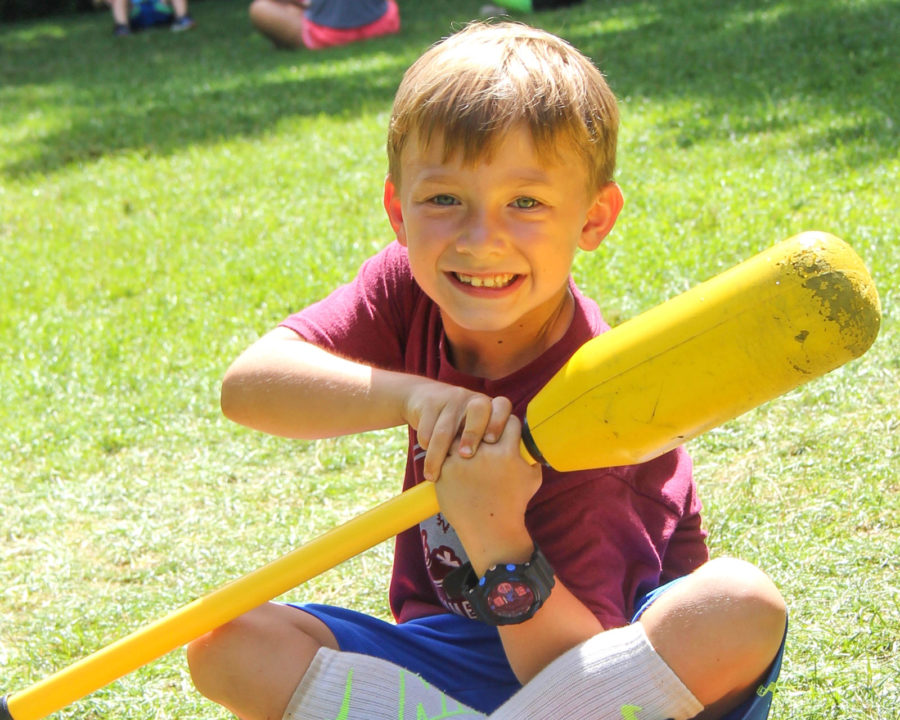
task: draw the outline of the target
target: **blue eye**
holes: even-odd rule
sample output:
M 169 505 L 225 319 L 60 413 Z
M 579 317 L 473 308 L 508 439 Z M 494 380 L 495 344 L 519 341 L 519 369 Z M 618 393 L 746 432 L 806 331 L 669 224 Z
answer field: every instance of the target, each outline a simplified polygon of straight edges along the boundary
M 451 195 L 445 194 L 439 194 L 431 197 L 431 202 L 436 205 L 443 206 L 451 206 L 457 204 L 456 198 Z
M 529 197 L 518 197 L 513 202 L 513 206 L 520 209 L 532 209 L 538 206 L 539 202 L 533 198 Z

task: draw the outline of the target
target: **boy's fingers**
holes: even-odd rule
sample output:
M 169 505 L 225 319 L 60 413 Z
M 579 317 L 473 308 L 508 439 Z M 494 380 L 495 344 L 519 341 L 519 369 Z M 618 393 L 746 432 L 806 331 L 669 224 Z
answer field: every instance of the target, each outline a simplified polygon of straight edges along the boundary
M 463 420 L 463 426 L 460 437 L 458 452 L 462 457 L 471 457 L 475 452 L 484 435 L 492 415 L 492 406 L 491 399 L 485 396 L 475 396 L 467 403 L 465 416 Z
M 416 438 L 419 446 L 426 450 L 428 449 L 434 430 L 434 425 L 436 421 L 435 415 L 426 411 L 422 413 L 416 426 Z
M 491 403 L 491 414 L 484 432 L 484 442 L 493 443 L 497 441 L 503 432 L 512 413 L 512 403 L 508 398 L 500 396 L 492 398 Z
M 447 454 L 446 448 L 443 452 L 438 453 L 437 444 L 432 444 L 426 451 L 423 467 L 423 474 L 426 481 L 436 482 L 440 475 L 440 469 Z
M 436 433 L 431 438 L 426 451 L 423 467 L 424 476 L 426 480 L 433 481 L 437 481 L 440 474 L 440 469 L 449 451 L 452 440 L 445 435 Z
M 460 419 L 455 412 L 451 412 L 445 407 L 435 420 L 430 435 L 427 439 L 426 453 L 424 463 L 424 476 L 427 480 L 436 481 L 440 473 L 440 469 L 448 453 L 452 444 L 456 439 L 459 432 Z M 422 446 L 422 439 L 418 441 Z

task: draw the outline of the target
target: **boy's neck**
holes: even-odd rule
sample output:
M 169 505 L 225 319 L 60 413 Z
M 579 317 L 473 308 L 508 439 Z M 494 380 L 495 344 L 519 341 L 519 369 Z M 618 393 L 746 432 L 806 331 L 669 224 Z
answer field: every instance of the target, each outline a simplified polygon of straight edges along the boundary
M 503 378 L 523 368 L 539 357 L 564 336 L 574 317 L 574 298 L 567 290 L 564 300 L 550 318 L 540 326 L 534 329 L 515 327 L 493 332 L 475 332 L 455 327 L 444 318 L 445 335 L 448 342 L 448 356 L 455 369 L 466 374 L 491 380 Z

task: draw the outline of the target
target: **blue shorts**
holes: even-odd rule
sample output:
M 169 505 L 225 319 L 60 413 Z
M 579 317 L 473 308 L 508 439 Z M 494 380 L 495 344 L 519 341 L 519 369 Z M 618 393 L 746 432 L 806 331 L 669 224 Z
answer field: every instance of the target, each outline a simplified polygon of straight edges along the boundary
M 169 6 L 160 0 L 136 0 L 132 5 L 129 20 L 129 25 L 132 30 L 136 31 L 162 25 L 170 25 L 174 17 L 174 12 Z
M 317 604 L 297 604 L 293 606 L 312 614 L 327 625 L 336 638 L 340 649 L 385 659 L 419 674 L 427 681 L 453 698 L 483 713 L 491 713 L 521 687 L 508 663 L 496 628 L 453 614 L 434 615 L 398 624 L 389 623 L 352 610 Z M 752 698 L 726 716 L 723 720 L 765 720 L 768 716 L 776 681 L 780 672 L 784 650 L 784 640 L 766 678 Z M 680 580 L 675 580 L 639 598 L 632 623 L 661 595 Z
M 458 615 L 448 613 L 421 618 L 396 625 L 352 610 L 316 604 L 294 605 L 313 615 L 325 623 L 336 637 L 340 650 L 374 656 L 390 661 L 422 676 L 425 680 L 451 697 L 481 712 L 490 713 L 522 687 L 509 666 L 496 628 Z

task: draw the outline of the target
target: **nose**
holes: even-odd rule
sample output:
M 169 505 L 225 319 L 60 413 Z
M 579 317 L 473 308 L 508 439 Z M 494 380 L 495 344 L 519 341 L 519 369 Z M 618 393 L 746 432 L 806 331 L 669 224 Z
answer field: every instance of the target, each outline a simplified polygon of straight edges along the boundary
M 486 208 L 472 208 L 466 215 L 464 222 L 457 236 L 456 245 L 458 252 L 475 256 L 488 256 L 500 252 L 505 244 L 505 234 L 501 217 L 499 213 Z

